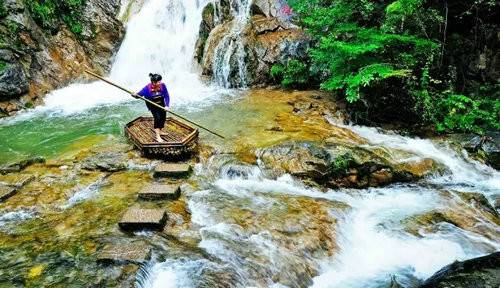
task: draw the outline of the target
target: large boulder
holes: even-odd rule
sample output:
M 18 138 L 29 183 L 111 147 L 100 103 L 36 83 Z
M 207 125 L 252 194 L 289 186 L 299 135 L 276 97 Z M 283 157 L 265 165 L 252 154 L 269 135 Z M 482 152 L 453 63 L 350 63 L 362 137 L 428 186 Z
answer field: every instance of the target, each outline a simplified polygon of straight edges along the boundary
M 500 167 L 500 132 L 489 132 L 482 136 L 471 134 L 455 134 L 448 136 L 452 141 L 456 142 L 474 157 L 498 170 Z
M 397 162 L 375 149 L 362 148 L 356 145 L 340 144 L 332 144 L 324 146 L 310 142 L 289 142 L 270 147 L 257 150 L 256 154 L 265 167 L 277 175 L 287 173 L 306 180 L 311 180 L 318 184 L 336 188 L 341 187 L 363 188 L 381 186 L 396 182 L 403 182 L 416 180 L 431 174 L 439 172 L 440 168 L 432 159 L 423 159 L 411 162 Z
M 500 287 L 500 252 L 495 252 L 495 253 L 461 262 L 457 261 L 441 269 L 423 283 L 420 287 L 423 288 L 441 288 L 448 287 L 463 288 L 474 287 L 479 288 Z

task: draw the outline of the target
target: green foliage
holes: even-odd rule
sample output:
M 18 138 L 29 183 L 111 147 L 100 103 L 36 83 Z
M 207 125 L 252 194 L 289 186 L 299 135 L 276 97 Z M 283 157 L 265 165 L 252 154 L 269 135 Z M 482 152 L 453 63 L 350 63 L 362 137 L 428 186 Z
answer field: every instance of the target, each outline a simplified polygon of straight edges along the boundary
M 387 113 L 404 110 L 403 117 L 417 119 L 415 122 L 425 125 L 436 125 L 439 131 L 469 131 L 480 132 L 486 129 L 498 129 L 498 125 L 493 125 L 498 119 L 498 100 L 493 101 L 493 94 L 481 93 L 486 98 L 482 100 L 476 95 L 459 97 L 453 93 L 457 77 L 457 71 L 452 68 L 443 68 L 443 28 L 448 17 L 442 4 L 421 0 L 403 0 L 381 1 L 357 0 L 294 0 L 289 2 L 298 16 L 298 21 L 312 37 L 314 45 L 309 51 L 309 58 L 310 67 L 301 67 L 301 78 L 289 72 L 290 67 L 273 67 L 272 75 L 280 75 L 284 86 L 298 85 L 298 80 L 317 78 L 322 89 L 339 92 L 349 103 L 362 102 L 357 107 L 363 106 L 370 110 L 369 106 L 384 107 L 384 103 L 373 103 L 377 101 L 390 101 L 387 106 L 397 102 Z M 491 12 L 496 7 L 493 0 L 479 0 L 474 2 L 469 10 L 484 7 Z M 309 76 L 302 74 L 308 72 Z
M 25 0 L 27 6 L 35 21 L 41 26 L 52 31 L 56 31 L 59 29 L 58 25 L 62 22 L 66 24 L 70 30 L 77 36 L 83 32 L 83 27 L 81 23 L 81 10 L 85 3 L 85 0 Z
M 342 175 L 346 174 L 348 169 L 351 167 L 354 160 L 351 154 L 349 153 L 345 153 L 335 158 L 330 165 L 329 170 L 329 172 L 335 175 Z
M 6 9 L 4 4 L 4 0 L 0 0 L 0 19 L 6 16 L 7 16 L 8 13 Z
M 296 59 L 292 59 L 288 61 L 286 66 L 281 65 L 277 64 L 272 67 L 270 72 L 272 77 L 276 79 L 281 79 L 281 84 L 285 87 L 301 87 L 309 82 L 309 75 L 308 66 L 304 63 Z
M 441 119 L 439 119 L 436 126 L 437 130 L 441 132 L 456 131 L 456 130 L 483 134 L 486 129 L 491 129 L 500 130 L 500 100 L 480 99 L 476 100 L 463 95 L 450 94 L 439 103 Z
M 6 69 L 7 65 L 7 63 L 1 60 L 0 61 L 0 72 L 4 71 Z

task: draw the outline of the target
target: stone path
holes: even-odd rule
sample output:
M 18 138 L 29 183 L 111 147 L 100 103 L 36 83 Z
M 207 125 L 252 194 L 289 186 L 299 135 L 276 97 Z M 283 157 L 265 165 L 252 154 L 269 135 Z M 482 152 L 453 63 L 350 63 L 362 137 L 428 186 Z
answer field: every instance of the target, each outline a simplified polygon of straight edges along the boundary
M 189 164 L 167 163 L 163 163 L 156 166 L 154 171 L 154 175 L 153 176 L 157 178 L 168 177 L 182 178 L 183 177 L 189 176 L 192 170 L 192 168 Z
M 180 185 L 176 184 L 163 184 L 157 183 L 159 184 L 152 184 L 144 188 L 139 192 L 138 197 L 143 200 L 162 200 L 166 199 L 175 200 L 180 197 L 181 190 Z
M 149 209 L 133 208 L 129 208 L 125 213 L 119 223 L 119 227 L 124 230 L 130 231 L 133 230 L 149 229 L 154 230 L 162 230 L 166 222 L 167 218 L 167 212 L 163 209 Z
M 104 263 L 129 262 L 141 263 L 145 262 L 149 260 L 151 256 L 151 247 L 143 242 L 134 242 L 136 243 L 120 244 L 108 244 L 98 253 L 97 260 Z

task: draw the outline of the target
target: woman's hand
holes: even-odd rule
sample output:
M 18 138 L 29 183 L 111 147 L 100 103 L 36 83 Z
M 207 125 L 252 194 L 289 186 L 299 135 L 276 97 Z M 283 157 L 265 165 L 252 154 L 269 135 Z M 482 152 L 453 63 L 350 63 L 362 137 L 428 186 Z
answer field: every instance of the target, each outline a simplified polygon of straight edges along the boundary
M 141 96 L 136 93 L 132 94 L 131 95 L 131 96 L 137 99 L 141 98 Z

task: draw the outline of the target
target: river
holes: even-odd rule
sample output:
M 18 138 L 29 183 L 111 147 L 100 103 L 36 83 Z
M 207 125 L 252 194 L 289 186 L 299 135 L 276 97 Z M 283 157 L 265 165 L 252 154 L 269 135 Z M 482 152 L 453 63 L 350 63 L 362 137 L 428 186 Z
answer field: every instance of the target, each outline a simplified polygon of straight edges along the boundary
M 202 81 L 196 68 L 192 68 L 192 57 L 202 10 L 207 1 L 150 0 L 128 21 L 125 39 L 115 58 L 109 78 L 125 86 L 138 90 L 146 83 L 149 71 L 164 74 L 175 110 L 224 134 L 229 140 L 221 141 L 206 133 L 200 134 L 204 149 L 193 175 L 183 186 L 183 196 L 179 202 L 159 204 L 171 211 L 171 224 L 166 233 L 141 232 L 126 236 L 116 228 L 116 222 L 125 209 L 134 204 L 137 190 L 152 180 L 150 175 L 151 163 L 131 151 L 121 128 L 133 118 L 147 113 L 144 105 L 117 90 L 102 83 L 76 83 L 47 95 L 43 106 L 0 120 L 0 163 L 4 164 L 32 156 L 44 156 L 48 163 L 31 166 L 21 173 L 33 175 L 37 178 L 0 206 L 0 287 L 47 286 L 81 287 L 90 285 L 119 286 L 131 283 L 140 287 L 387 287 L 394 279 L 404 287 L 414 287 L 446 264 L 500 250 L 500 219 L 471 198 L 471 192 L 483 195 L 491 203 L 500 197 L 500 174 L 495 170 L 469 158 L 467 154 L 445 141 L 404 137 L 392 131 L 346 124 L 329 115 L 292 113 L 290 103 L 299 99 L 314 99 L 322 92 L 254 89 L 245 90 L 227 89 L 224 68 L 215 84 Z M 444 171 L 411 183 L 395 183 L 385 187 L 358 189 L 323 189 L 285 173 L 276 174 L 263 165 L 256 153 L 257 149 L 292 141 L 309 141 L 321 143 L 339 131 L 348 131 L 338 138 L 368 150 L 382 150 L 397 162 L 429 158 L 440 164 Z M 153 258 L 138 269 L 96 265 L 95 256 L 103 244 L 142 240 L 153 247 Z M 87 157 L 103 151 L 122 151 L 131 155 L 126 170 L 115 173 L 82 172 L 81 164 Z M 321 101 L 331 101 L 325 95 Z

